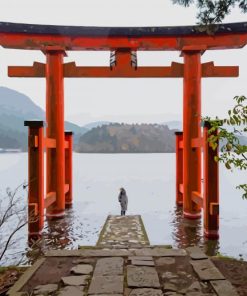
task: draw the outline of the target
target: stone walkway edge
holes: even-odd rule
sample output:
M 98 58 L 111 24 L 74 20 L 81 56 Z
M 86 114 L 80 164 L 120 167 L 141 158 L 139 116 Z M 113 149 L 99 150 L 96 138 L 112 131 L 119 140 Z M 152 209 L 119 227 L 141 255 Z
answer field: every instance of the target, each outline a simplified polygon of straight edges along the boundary
M 199 247 L 195 246 L 184 249 L 172 249 L 165 246 L 151 246 L 142 234 L 139 227 L 139 216 L 132 216 L 123 218 L 119 216 L 108 216 L 107 221 L 111 223 L 106 225 L 101 239 L 97 247 L 83 247 L 77 250 L 55 250 L 47 252 L 44 258 L 38 260 L 33 266 L 28 269 L 8 292 L 9 296 L 31 295 L 82 296 L 189 296 L 234 296 L 238 295 L 235 288 L 221 273 Z M 118 240 L 116 235 L 112 240 L 112 231 L 118 229 L 126 234 L 126 224 L 122 221 L 129 221 L 133 231 L 138 231 L 130 236 L 136 238 L 129 244 L 126 238 Z M 122 248 L 119 247 L 119 242 L 123 242 Z M 110 239 L 110 247 L 105 247 L 109 245 L 108 239 Z M 135 244 L 136 248 L 129 246 Z

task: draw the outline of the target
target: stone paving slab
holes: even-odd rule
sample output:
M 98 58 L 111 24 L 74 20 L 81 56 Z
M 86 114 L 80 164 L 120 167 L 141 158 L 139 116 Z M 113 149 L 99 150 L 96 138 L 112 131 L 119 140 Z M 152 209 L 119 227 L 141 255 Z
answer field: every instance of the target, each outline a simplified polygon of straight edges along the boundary
M 135 250 L 121 249 L 104 249 L 100 248 L 98 249 L 89 249 L 69 250 L 53 250 L 49 251 L 44 255 L 47 257 L 109 257 L 134 256 L 135 254 Z
M 83 295 L 83 291 L 74 288 L 79 287 L 84 287 L 86 292 L 89 289 L 91 295 L 116 294 L 129 295 L 134 289 L 137 294 L 143 293 L 145 295 L 155 295 L 162 288 L 165 296 L 181 296 L 182 294 L 186 296 L 215 296 L 212 286 L 214 285 L 214 290 L 219 293 L 218 296 L 223 296 L 223 285 L 221 282 L 222 275 L 209 259 L 195 260 L 191 260 L 189 253 L 185 256 L 180 256 L 183 252 L 178 256 L 170 257 L 163 256 L 159 257 L 155 256 L 139 256 L 129 255 L 124 252 L 124 256 L 114 257 L 73 257 L 69 256 L 65 258 L 57 257 L 47 257 L 43 259 L 39 265 L 39 269 L 33 269 L 33 273 L 25 277 L 28 282 L 36 283 L 31 285 L 24 281 L 16 283 L 15 291 L 28 291 L 32 293 L 36 290 L 37 295 L 42 295 L 34 287 L 40 285 L 39 278 L 49 268 L 50 277 L 46 277 L 49 282 L 59 286 L 59 290 L 57 295 Z M 91 266 L 92 273 L 88 275 L 71 275 L 70 270 L 79 265 L 86 266 Z M 142 253 L 154 250 L 160 254 L 169 251 L 170 255 L 172 250 L 159 247 L 150 246 L 150 248 L 145 247 Z M 137 259 L 150 259 L 148 260 L 140 260 L 142 264 L 147 264 L 151 262 L 155 262 L 155 267 L 145 266 L 137 266 L 130 264 Z M 58 271 L 61 276 L 52 282 L 53 276 Z M 88 278 L 81 282 L 77 282 L 81 276 Z M 60 287 L 63 281 L 65 285 L 71 285 L 73 286 Z M 109 250 L 97 249 L 97 252 L 104 252 Z M 126 282 L 124 282 L 124 273 L 126 270 Z M 142 289 L 152 289 L 145 291 L 139 291 L 140 287 Z M 21 293 L 13 293 L 9 295 L 21 295 Z M 70 277 L 72 282 L 67 282 Z M 213 279 L 217 279 L 215 285 Z M 61 269 L 65 268 L 62 274 Z M 227 281 L 222 281 L 225 285 Z M 73 291 L 69 287 L 74 287 Z M 238 294 L 230 293 L 234 296 Z M 135 249 L 132 253 L 138 251 Z M 122 273 L 120 276 L 116 273 Z M 174 250 L 176 254 L 178 250 Z M 85 260 L 80 264 L 81 260 Z M 63 267 L 60 262 L 63 262 Z M 210 285 L 211 281 L 214 284 Z M 200 285 L 202 290 L 199 290 Z M 73 282 L 74 278 L 76 282 Z
M 166 265 L 167 266 L 175 264 L 175 258 L 173 257 L 163 257 L 156 259 L 156 263 L 159 267 L 160 266 Z
M 100 296 L 122 296 L 122 294 L 100 294 Z M 91 294 L 91 296 L 93 296 L 97 295 L 98 296 L 97 294 Z
M 187 252 L 185 250 L 181 249 L 168 249 L 160 247 L 156 247 L 154 248 L 144 248 L 135 250 L 135 254 L 138 256 L 144 256 L 163 257 L 171 257 L 186 256 L 187 254 Z
M 75 266 L 71 269 L 71 273 L 78 275 L 86 275 L 90 274 L 93 270 L 93 269 L 92 265 L 86 264 L 80 264 Z
M 225 279 L 225 278 L 221 273 L 209 259 L 204 259 L 206 260 L 195 260 L 190 262 L 194 269 L 194 270 L 202 281 L 219 280 Z
M 218 280 L 216 281 L 210 281 L 210 283 L 214 289 L 218 296 L 236 296 L 240 295 L 236 292 L 235 288 L 232 285 L 228 280 Z
M 146 246 L 141 248 L 135 249 L 137 248 L 117 249 L 113 248 L 109 249 L 104 248 L 92 249 L 67 250 L 51 250 L 44 254 L 47 257 L 79 257 L 83 258 L 90 257 L 120 257 L 125 256 L 132 257 L 130 256 L 149 257 L 171 257 L 186 256 L 187 252 L 183 249 L 168 249 L 164 247 L 158 247 Z
M 63 288 L 62 288 L 57 295 L 60 296 L 82 296 L 86 295 L 84 291 L 83 293 L 83 287 L 71 286 L 67 286 Z
M 122 276 L 93 276 L 89 289 L 88 294 L 122 294 L 124 289 L 123 284 L 124 286 L 124 277 Z
M 73 264 L 91 264 L 95 262 L 95 259 L 91 258 L 86 258 L 82 257 L 84 258 L 79 258 L 72 261 Z
M 68 285 L 69 286 L 82 286 L 86 285 L 88 280 L 89 280 L 89 276 L 87 275 L 84 275 L 80 276 L 72 276 L 62 277 L 61 279 L 62 283 L 66 286 Z
M 130 265 L 128 266 L 127 267 L 127 283 L 129 287 L 140 287 L 155 288 L 159 288 L 160 284 L 157 272 L 155 268 L 151 267 L 138 267 Z
M 132 261 L 130 260 L 134 260 L 149 261 L 153 261 L 153 257 L 151 256 L 130 256 L 129 255 L 128 260 Z
M 140 289 L 133 289 L 129 295 L 130 296 L 163 296 L 163 294 L 161 290 L 159 289 L 146 288 L 142 288 Z
M 138 260 L 132 259 L 131 262 L 132 265 L 139 266 L 155 266 L 154 261 Z
M 103 258 L 98 260 L 94 271 L 94 275 L 102 275 L 100 276 L 109 275 L 122 275 L 123 273 L 123 265 L 124 261 L 123 258 L 119 257 L 112 257 L 108 258 Z
M 197 260 L 206 259 L 209 257 L 207 256 L 206 256 L 204 252 L 198 247 L 196 246 L 192 246 L 194 247 L 189 247 L 185 249 L 189 252 L 190 257 L 194 260 Z
M 107 246 L 107 247 L 111 246 L 114 247 L 118 246 L 127 247 L 142 247 L 146 245 L 149 245 L 149 241 L 142 221 L 141 216 L 137 215 L 119 216 L 115 216 L 109 215 L 103 227 L 98 240 L 97 245 L 102 247 Z
M 44 285 L 39 285 L 35 287 L 34 291 L 34 295 L 46 295 L 51 294 L 56 291 L 57 291 L 58 287 L 58 285 L 56 284 L 48 284 Z
M 24 292 L 33 295 L 35 291 L 41 295 L 37 285 L 50 284 L 56 285 L 55 295 L 65 296 L 69 295 L 80 296 L 86 295 L 95 296 L 163 296 L 216 296 L 215 292 L 220 296 L 231 295 L 224 291 L 232 289 L 231 296 L 236 296 L 234 288 L 229 284 L 207 256 L 197 247 L 191 247 L 186 250 L 168 248 L 164 246 L 150 246 L 140 216 L 109 216 L 106 223 L 99 241 L 102 246 L 83 247 L 78 250 L 58 250 L 48 252 L 45 257 L 24 273 L 11 290 L 10 296 L 20 296 Z M 79 275 L 72 275 L 70 271 L 74 272 Z M 61 287 L 62 283 L 66 287 Z

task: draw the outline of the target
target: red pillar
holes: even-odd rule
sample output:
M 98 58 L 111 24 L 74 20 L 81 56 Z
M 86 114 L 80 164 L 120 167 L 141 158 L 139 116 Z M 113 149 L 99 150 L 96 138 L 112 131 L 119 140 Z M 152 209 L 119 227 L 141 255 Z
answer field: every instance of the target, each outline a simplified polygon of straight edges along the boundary
M 49 207 L 48 208 L 46 213 L 48 218 L 60 218 L 64 216 L 65 206 L 65 196 L 64 192 L 65 180 L 65 170 L 64 165 L 65 161 L 64 142 L 64 94 L 63 61 L 64 51 L 48 51 L 46 54 L 47 61 L 46 66 L 46 113 L 47 125 L 46 134 L 47 138 L 52 138 L 56 140 L 56 148 L 47 149 L 47 193 L 52 192 L 56 192 L 56 202 Z
M 203 127 L 203 133 L 204 149 L 203 153 L 204 187 L 204 235 L 211 239 L 217 239 L 219 236 L 219 165 L 217 161 L 214 160 L 215 156 L 218 156 L 218 147 L 214 151 L 210 146 L 208 140 L 208 131 L 210 128 L 210 122 L 203 122 L 204 129 Z M 217 131 L 215 131 L 213 135 L 217 135 Z
M 73 188 L 73 181 L 72 183 L 73 173 L 72 167 L 73 161 L 72 159 L 73 155 L 73 132 L 71 131 L 66 131 L 65 134 L 65 142 L 66 140 L 68 144 L 68 148 L 66 149 L 65 150 L 65 182 L 69 187 L 67 193 L 66 191 L 65 199 L 66 207 L 68 207 L 72 206 Z
M 44 121 L 25 121 L 24 125 L 29 127 L 28 134 L 28 233 L 30 238 L 39 236 L 40 235 L 44 225 L 44 127 Z
M 183 110 L 183 191 L 184 189 L 183 197 L 184 217 L 191 219 L 195 219 L 200 218 L 200 208 L 192 200 L 192 191 L 201 192 L 201 148 L 192 148 L 192 139 L 201 137 L 201 80 L 201 56 L 200 51 L 183 51 L 184 59 L 184 87 Z
M 181 205 L 183 204 L 183 193 L 181 192 L 183 187 L 183 148 L 180 146 L 182 146 L 183 136 L 183 132 L 175 132 L 176 140 L 176 204 L 180 206 Z

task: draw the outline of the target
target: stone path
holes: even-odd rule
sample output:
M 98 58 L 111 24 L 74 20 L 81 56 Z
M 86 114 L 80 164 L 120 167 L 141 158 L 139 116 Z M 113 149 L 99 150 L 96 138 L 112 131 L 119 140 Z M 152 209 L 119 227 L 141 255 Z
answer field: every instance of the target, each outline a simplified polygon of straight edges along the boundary
M 107 218 L 111 227 L 105 226 L 97 247 L 83 248 L 76 250 L 61 250 L 48 252 L 45 257 L 37 261 L 16 283 L 10 290 L 8 295 L 27 295 L 88 296 L 200 296 L 233 296 L 238 295 L 233 286 L 224 277 L 207 256 L 197 247 L 191 247 L 187 249 L 168 249 L 164 246 L 149 246 L 141 230 L 137 216 L 123 217 L 116 216 L 116 220 L 111 216 Z M 123 224 L 127 228 L 136 224 L 137 233 L 128 235 L 136 239 L 135 246 L 130 247 L 125 236 L 124 241 L 121 235 L 119 241 L 125 243 L 121 249 L 116 235 L 112 232 L 117 229 L 119 235 L 128 232 L 120 229 Z M 112 235 L 116 236 L 112 243 Z M 100 247 L 103 241 L 104 248 Z
M 122 247 L 120 248 L 127 247 L 138 247 L 142 246 L 149 245 L 149 241 L 142 221 L 141 216 L 137 215 L 129 216 L 113 216 L 109 215 L 107 219 L 99 237 L 97 244 L 97 246 L 106 247 Z

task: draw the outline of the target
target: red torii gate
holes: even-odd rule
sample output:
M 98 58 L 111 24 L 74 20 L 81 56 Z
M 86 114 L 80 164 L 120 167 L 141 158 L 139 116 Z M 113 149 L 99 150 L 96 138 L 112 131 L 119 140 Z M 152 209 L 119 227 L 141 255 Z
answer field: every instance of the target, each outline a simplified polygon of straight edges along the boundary
M 183 204 L 184 216 L 191 219 L 196 219 L 200 217 L 200 209 L 204 203 L 208 205 L 204 207 L 206 213 L 205 234 L 209 237 L 218 237 L 218 167 L 214 166 L 216 181 L 211 189 L 214 195 L 212 203 L 201 195 L 201 149 L 203 141 L 201 135 L 201 77 L 238 77 L 238 67 L 215 67 L 212 62 L 201 64 L 201 55 L 206 50 L 234 48 L 241 48 L 247 44 L 247 23 L 241 23 L 217 25 L 214 35 L 208 35 L 197 26 L 177 27 L 131 28 L 109 28 L 53 26 L 20 24 L 0 23 L 0 45 L 9 48 L 42 50 L 46 56 L 46 64 L 36 63 L 31 67 L 9 67 L 9 77 L 45 77 L 47 89 L 46 94 L 46 119 L 47 123 L 45 144 L 47 148 L 53 148 L 47 152 L 47 195 L 48 217 L 63 217 L 65 207 L 65 193 L 70 192 L 70 202 L 72 195 L 72 178 L 70 172 L 67 184 L 65 180 L 65 147 L 70 145 L 64 138 L 64 102 L 63 77 L 184 77 L 183 140 L 179 139 L 177 147 L 182 149 L 182 163 L 177 150 L 178 161 L 177 166 L 177 204 Z M 68 50 L 107 50 L 112 52 L 111 61 L 109 67 L 78 67 L 73 63 L 63 64 L 63 58 Z M 136 55 L 137 50 L 174 50 L 181 51 L 184 58 L 184 64 L 174 63 L 168 67 L 138 67 Z M 30 134 L 36 135 L 36 139 L 41 139 L 34 145 L 30 143 L 29 149 L 31 154 L 31 146 L 38 148 L 43 143 L 42 136 L 42 123 L 25 122 L 30 125 Z M 42 188 L 43 180 L 33 183 L 30 178 L 29 195 L 36 191 L 36 200 L 31 203 L 37 207 L 37 188 Z M 38 225 L 32 232 L 38 232 L 42 229 L 42 225 Z M 41 168 L 38 178 L 43 178 L 42 165 L 37 162 Z M 29 166 L 29 174 L 34 169 L 31 162 Z M 208 148 L 205 144 L 206 135 L 204 135 L 204 149 L 206 152 Z M 204 191 L 210 189 L 209 182 Z M 42 200 L 42 189 L 38 192 Z M 205 170 L 209 169 L 212 159 L 211 161 Z M 32 125 L 37 126 L 36 131 Z M 41 134 L 36 134 L 38 129 Z M 205 153 L 206 159 L 209 154 Z

